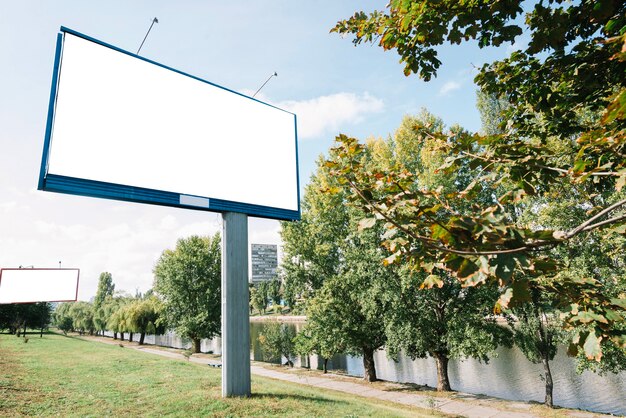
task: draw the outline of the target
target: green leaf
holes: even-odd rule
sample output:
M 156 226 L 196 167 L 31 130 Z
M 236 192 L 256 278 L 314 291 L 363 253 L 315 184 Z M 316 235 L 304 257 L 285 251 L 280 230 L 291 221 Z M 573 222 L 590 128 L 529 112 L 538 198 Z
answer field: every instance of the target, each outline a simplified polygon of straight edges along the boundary
M 626 298 L 611 298 L 610 301 L 613 305 L 616 305 L 620 307 L 625 310 L 626 310 Z
M 383 265 L 387 266 L 388 265 L 392 264 L 396 261 L 397 257 L 401 254 L 398 252 L 396 252 L 391 255 L 383 260 Z
M 420 290 L 426 288 L 430 289 L 434 287 L 442 288 L 444 284 L 444 282 L 439 276 L 432 274 L 431 274 L 424 280 L 420 286 Z
M 513 295 L 510 302 L 513 304 L 522 304 L 531 300 L 531 296 L 529 290 L 529 282 L 526 280 L 518 280 L 512 283 Z
M 495 272 L 497 278 L 501 279 L 504 283 L 508 283 L 511 279 L 516 265 L 516 261 L 515 257 L 510 254 L 498 254 L 491 262 L 492 266 L 495 262 L 496 267 Z
M 376 218 L 362 218 L 358 223 L 358 231 L 362 231 L 369 228 L 373 227 L 376 223 Z
M 600 343 L 601 343 L 602 339 L 601 337 L 597 337 L 595 333 L 591 332 L 587 337 L 584 343 L 583 349 L 584 349 L 586 357 L 591 360 L 592 359 L 597 360 L 595 361 L 600 361 L 602 357 L 602 351 Z
M 438 224 L 434 224 L 430 227 L 432 232 L 431 237 L 436 240 L 438 240 L 446 244 L 448 244 L 452 238 L 451 234 L 447 229 L 443 227 Z

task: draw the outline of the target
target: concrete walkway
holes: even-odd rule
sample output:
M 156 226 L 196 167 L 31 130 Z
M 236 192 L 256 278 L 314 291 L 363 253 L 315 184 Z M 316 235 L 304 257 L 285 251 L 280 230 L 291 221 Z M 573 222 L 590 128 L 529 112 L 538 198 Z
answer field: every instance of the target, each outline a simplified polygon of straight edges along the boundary
M 252 374 L 269 378 L 361 396 L 435 411 L 456 416 L 461 416 L 471 418 L 489 418 L 493 417 L 512 418 L 539 418 L 549 416 L 546 410 L 536 412 L 531 410 L 536 404 L 518 401 L 509 401 L 492 397 L 455 392 L 448 397 L 435 397 L 421 394 L 413 389 L 408 385 L 390 382 L 378 382 L 374 384 L 365 383 L 362 379 L 330 373 L 326 375 L 305 369 L 294 369 L 284 368 L 280 371 L 277 366 L 272 366 L 265 363 L 253 362 L 251 369 Z M 163 348 L 157 348 L 153 346 L 140 346 L 135 343 L 124 342 L 103 337 L 94 337 L 84 336 L 80 338 L 116 345 L 123 344 L 124 347 L 147 353 L 154 354 L 174 359 L 185 359 L 180 350 Z M 611 415 L 598 414 L 583 411 L 559 408 L 554 410 L 559 417 L 566 416 L 580 418 L 605 417 L 611 417 Z M 192 362 L 215 367 L 221 367 L 221 362 L 210 355 L 202 354 L 194 354 L 188 360 Z

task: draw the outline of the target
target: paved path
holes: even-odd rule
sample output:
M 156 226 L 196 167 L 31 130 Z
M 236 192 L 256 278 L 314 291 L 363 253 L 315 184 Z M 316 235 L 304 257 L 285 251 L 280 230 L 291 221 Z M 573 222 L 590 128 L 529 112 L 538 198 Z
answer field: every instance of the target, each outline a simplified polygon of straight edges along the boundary
M 282 371 L 270 366 L 265 366 L 253 363 L 250 370 L 253 374 L 269 378 L 357 395 L 425 409 L 433 409 L 443 413 L 471 418 L 539 418 L 547 415 L 531 412 L 533 404 L 519 401 L 510 401 L 479 395 L 456 392 L 449 398 L 440 398 L 407 391 L 407 386 L 397 383 L 387 382 L 383 385 L 378 384 L 374 385 L 365 383 L 360 379 L 333 374 L 323 375 L 312 371 L 308 377 L 305 369 L 286 369 Z M 122 342 L 101 337 L 81 337 L 87 339 L 117 345 L 122 344 L 126 347 L 139 351 L 177 359 L 185 359 L 180 350 L 157 348 L 149 346 L 139 346 L 134 343 Z M 597 414 L 576 410 L 558 409 L 559 415 L 579 418 L 610 417 L 610 415 Z M 203 354 L 195 354 L 190 357 L 189 361 L 214 367 L 221 367 L 220 361 Z M 294 370 L 300 372 L 288 372 Z

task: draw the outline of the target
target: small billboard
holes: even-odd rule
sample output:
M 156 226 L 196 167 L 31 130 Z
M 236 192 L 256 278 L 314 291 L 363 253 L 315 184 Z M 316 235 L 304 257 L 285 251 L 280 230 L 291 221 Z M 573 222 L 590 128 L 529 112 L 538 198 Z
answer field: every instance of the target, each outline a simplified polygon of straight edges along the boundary
M 39 268 L 4 268 L 0 270 L 0 304 L 28 303 L 41 302 L 62 302 L 77 301 L 79 278 L 79 269 L 73 268 L 41 269 Z
M 300 218 L 297 152 L 296 116 L 292 113 L 113 46 L 62 26 L 58 38 L 45 139 L 38 189 L 47 191 L 220 212 L 234 212 L 274 219 L 291 220 Z

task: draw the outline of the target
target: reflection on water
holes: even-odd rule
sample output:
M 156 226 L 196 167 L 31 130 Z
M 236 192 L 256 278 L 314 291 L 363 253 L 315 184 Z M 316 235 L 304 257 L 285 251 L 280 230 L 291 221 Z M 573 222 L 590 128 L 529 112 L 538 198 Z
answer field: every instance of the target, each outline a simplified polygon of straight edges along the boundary
M 544 383 L 542 379 L 543 367 L 539 364 L 533 364 L 526 359 L 519 349 L 500 348 L 487 365 L 472 359 L 461 361 L 451 360 L 449 364 L 449 376 L 451 385 L 454 390 L 477 394 L 483 394 L 513 400 L 530 400 L 543 402 L 545 391 Z M 575 361 L 566 355 L 565 350 L 561 349 L 551 364 L 554 383 L 554 403 L 559 406 L 584 409 L 599 412 L 626 414 L 626 373 L 612 374 L 601 376 L 587 371 L 580 375 L 576 373 Z M 405 356 L 401 356 L 396 363 L 388 358 L 383 350 L 375 354 L 377 376 L 383 380 L 424 384 L 436 388 L 437 378 L 435 364 L 431 359 L 418 359 L 414 361 Z M 336 356 L 328 362 L 328 370 L 345 370 L 349 375 L 363 376 L 363 365 L 360 357 L 346 356 Z M 258 336 L 263 328 L 263 323 L 254 322 L 250 324 L 252 348 L 251 353 L 254 360 L 263 361 L 262 352 L 258 343 Z M 314 358 L 296 360 L 296 366 L 308 366 L 322 370 L 322 362 Z M 304 324 L 288 324 L 299 330 Z

